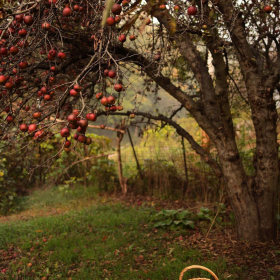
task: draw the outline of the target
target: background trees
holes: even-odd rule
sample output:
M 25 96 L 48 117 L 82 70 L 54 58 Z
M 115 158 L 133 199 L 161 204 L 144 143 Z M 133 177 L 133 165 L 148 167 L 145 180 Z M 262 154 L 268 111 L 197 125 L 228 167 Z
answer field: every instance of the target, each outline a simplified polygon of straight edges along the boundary
M 48 0 L 50 1 L 20 2 L 9 1 L 2 6 L 1 13 L 1 108 L 4 117 L 1 124 L 1 134 L 8 144 L 27 136 L 32 141 L 43 140 L 59 130 L 62 137 L 68 137 L 71 129 L 78 129 L 74 137 L 78 142 L 90 144 L 92 140 L 85 135 L 88 121 L 95 121 L 97 116 L 106 115 L 106 120 L 100 127 L 105 129 L 107 120 L 112 115 L 139 117 L 173 126 L 179 134 L 189 141 L 192 147 L 212 168 L 217 176 L 224 179 L 228 196 L 236 218 L 238 237 L 250 240 L 267 240 L 276 238 L 276 225 L 275 220 L 278 174 L 277 114 L 276 105 L 280 74 L 279 35 L 279 1 L 236 1 L 230 0 L 209 1 L 205 0 L 189 1 L 125 1 L 66 1 Z M 252 159 L 255 171 L 253 175 L 246 173 L 236 141 L 232 105 L 238 101 L 240 110 L 249 108 L 256 137 L 256 152 Z M 219 161 L 214 160 L 210 153 L 196 142 L 193 137 L 173 119 L 179 110 L 187 110 L 209 137 L 217 150 Z M 140 106 L 143 94 L 157 94 L 159 86 L 172 96 L 180 105 L 167 115 L 149 112 Z M 132 99 L 133 107 L 126 111 L 123 105 L 126 99 Z M 143 88 L 135 88 L 136 80 L 143 82 Z M 73 144 L 65 141 L 62 148 L 69 149 Z

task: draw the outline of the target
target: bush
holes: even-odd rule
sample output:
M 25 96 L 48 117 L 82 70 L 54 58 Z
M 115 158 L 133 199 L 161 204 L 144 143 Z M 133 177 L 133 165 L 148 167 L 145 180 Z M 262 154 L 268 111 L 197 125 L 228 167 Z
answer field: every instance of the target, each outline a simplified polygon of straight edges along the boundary
M 108 157 L 111 139 L 93 134 L 86 135 L 91 137 L 93 141 L 91 145 L 87 146 L 77 143 L 71 152 L 67 152 L 62 149 L 64 139 L 57 135 L 40 143 L 34 142 L 29 143 L 31 139 L 26 139 L 21 147 L 19 144 L 7 145 L 7 142 L 0 141 L 0 151 L 2 156 L 0 162 L 0 214 L 6 214 L 16 211 L 20 208 L 19 201 L 19 197 L 28 194 L 33 188 L 41 188 L 45 186 L 58 186 L 66 189 L 81 182 L 85 187 L 90 184 L 98 185 L 100 190 L 109 191 L 115 190 L 118 186 L 117 174 L 114 167 L 115 165 Z M 56 155 L 53 159 L 51 155 Z

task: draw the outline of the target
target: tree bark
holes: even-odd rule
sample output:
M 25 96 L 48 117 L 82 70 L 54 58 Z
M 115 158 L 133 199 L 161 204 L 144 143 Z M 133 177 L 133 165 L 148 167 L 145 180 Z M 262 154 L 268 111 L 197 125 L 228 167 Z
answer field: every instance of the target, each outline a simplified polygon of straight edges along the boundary
M 223 168 L 225 182 L 229 199 L 233 210 L 236 222 L 237 235 L 238 239 L 242 239 L 248 241 L 264 241 L 276 239 L 276 219 L 275 204 L 276 196 L 271 189 L 273 189 L 275 182 L 266 182 L 269 184 L 269 188 L 265 185 L 258 184 L 258 188 L 265 190 L 261 193 L 257 193 L 255 189 L 256 187 L 254 178 L 243 177 L 237 165 L 235 171 L 232 164 L 225 164 Z M 269 177 L 274 177 L 273 175 Z

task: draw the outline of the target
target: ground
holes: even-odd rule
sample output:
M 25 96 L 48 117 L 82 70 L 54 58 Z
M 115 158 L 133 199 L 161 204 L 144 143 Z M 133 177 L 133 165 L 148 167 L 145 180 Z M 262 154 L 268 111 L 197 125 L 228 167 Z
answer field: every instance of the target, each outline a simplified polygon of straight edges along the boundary
M 145 197 L 135 197 L 101 196 L 89 190 L 85 191 L 81 189 L 70 193 L 62 193 L 55 189 L 51 189 L 44 191 L 37 191 L 25 201 L 26 208 L 20 213 L 0 218 L 0 279 L 101 279 L 140 279 L 151 280 L 178 279 L 180 271 L 185 267 L 194 264 L 205 265 L 218 275 L 220 280 L 227 279 L 254 279 L 258 280 L 267 279 L 280 279 L 280 240 L 273 242 L 248 244 L 237 240 L 234 233 L 234 223 L 230 222 L 230 209 L 228 208 L 214 220 L 199 220 L 194 218 L 196 228 L 155 228 L 154 216 L 162 209 L 189 209 L 195 213 L 202 206 L 215 210 L 215 205 L 194 202 L 170 201 L 162 201 Z M 199 276 L 199 271 L 188 273 L 189 277 Z M 208 273 L 200 274 L 204 277 L 209 277 Z

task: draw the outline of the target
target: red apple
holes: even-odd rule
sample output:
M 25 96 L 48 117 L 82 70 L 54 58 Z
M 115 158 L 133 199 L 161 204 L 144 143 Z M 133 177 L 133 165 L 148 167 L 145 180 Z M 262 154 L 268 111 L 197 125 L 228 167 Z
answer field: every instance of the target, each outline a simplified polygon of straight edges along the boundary
M 36 112 L 34 113 L 33 114 L 33 118 L 36 119 L 40 118 L 41 116 L 41 112 Z
M 68 7 L 65 7 L 63 10 L 63 16 L 68 17 L 72 14 L 72 10 Z
M 4 84 L 5 83 L 7 79 L 6 76 L 2 75 L 0 75 L 0 84 Z
M 5 88 L 8 89 L 12 89 L 14 86 L 15 85 L 11 82 L 7 82 L 6 84 L 5 82 Z
M 120 14 L 122 10 L 122 6 L 116 3 L 114 4 L 113 5 L 111 10 L 114 15 L 119 15 Z
M 33 24 L 34 20 L 32 16 L 28 15 L 24 17 L 24 23 L 29 26 Z
M 42 29 L 47 30 L 51 29 L 50 28 L 50 24 L 48 22 L 44 22 L 42 25 Z
M 61 129 L 60 134 L 62 137 L 68 137 L 70 134 L 70 130 L 66 127 L 65 127 Z
M 264 11 L 267 13 L 271 13 L 272 9 L 272 7 L 268 5 L 267 4 L 264 8 Z
M 12 46 L 10 49 L 10 54 L 12 55 L 16 55 L 19 51 L 19 50 L 16 46 Z
M 71 123 L 76 123 L 78 120 L 78 118 L 76 114 L 73 113 L 71 114 L 67 117 L 67 120 Z
M 79 110 L 78 109 L 74 109 L 72 113 L 76 115 L 80 114 L 79 113 Z
M 86 145 L 90 145 L 92 143 L 92 139 L 89 137 L 87 137 L 85 143 Z
M 116 76 L 116 72 L 113 70 L 109 70 L 108 75 L 110 78 L 115 78 Z
M 76 90 L 72 89 L 70 91 L 70 95 L 75 97 L 78 96 L 78 92 Z
M 77 132 L 84 134 L 86 132 L 86 128 L 83 128 L 80 126 L 77 127 Z
M 93 121 L 96 121 L 97 117 L 94 113 L 93 113 L 88 113 L 86 116 L 87 120 L 95 122 Z
M 114 21 L 115 19 L 115 23 L 119 23 L 121 21 L 121 17 L 117 15 L 116 17 L 115 15 Z
M 81 143 L 85 143 L 86 139 L 86 136 L 81 134 L 80 134 L 77 139 L 77 141 Z
M 114 18 L 110 17 L 108 17 L 106 21 L 107 25 L 112 26 L 116 23 L 115 22 Z
M 78 91 L 82 90 L 82 87 L 77 84 L 75 84 L 74 87 L 75 90 Z
M 101 104 L 104 106 L 107 106 L 108 104 L 108 102 L 107 97 L 103 97 L 101 100 Z
M 85 119 L 83 119 L 78 122 L 79 126 L 83 128 L 87 128 L 88 124 L 88 121 Z
M 117 111 L 117 106 L 113 105 L 108 109 L 113 112 Z
M 19 36 L 21 37 L 25 37 L 27 34 L 27 30 L 25 29 L 20 29 L 18 32 Z
M 51 95 L 47 94 L 45 95 L 44 96 L 44 100 L 46 101 L 50 101 L 52 99 Z
M 48 54 L 53 57 L 57 56 L 56 55 L 56 50 L 52 49 L 51 49 Z
M 48 91 L 46 87 L 42 87 L 41 90 L 40 90 L 42 94 L 47 94 Z
M 67 140 L 66 139 L 64 146 L 65 148 L 69 148 L 71 145 L 71 141 Z
M 123 90 L 123 86 L 120 84 L 115 84 L 114 87 L 115 91 L 120 92 Z
M 37 125 L 35 124 L 30 124 L 28 127 L 28 132 L 31 133 L 37 130 Z
M 99 99 L 101 99 L 103 97 L 103 93 L 100 92 L 96 94 L 96 98 Z
M 66 58 L 66 54 L 63 52 L 59 52 L 57 56 L 57 57 L 61 59 L 65 59 Z
M 6 120 L 9 124 L 10 123 L 14 121 L 14 117 L 10 115 L 8 116 L 7 116 Z
M 26 69 L 28 65 L 27 62 L 23 61 L 19 63 L 19 68 L 22 69 Z
M 188 15 L 196 15 L 197 13 L 197 8 L 194 6 L 190 6 L 187 11 L 188 11 Z
M 21 124 L 19 127 L 19 129 L 23 132 L 27 132 L 28 130 L 28 126 L 25 124 Z
M 19 14 L 15 16 L 15 20 L 19 23 L 22 23 L 23 21 L 23 15 L 21 14 Z
M 8 52 L 7 48 L 3 47 L 0 49 L 0 55 L 5 56 L 7 56 Z
M 121 34 L 118 39 L 120 42 L 125 42 L 126 40 L 126 35 L 122 34 Z
M 174 8 L 175 12 L 178 12 L 180 9 L 181 8 L 177 5 L 175 5 Z

